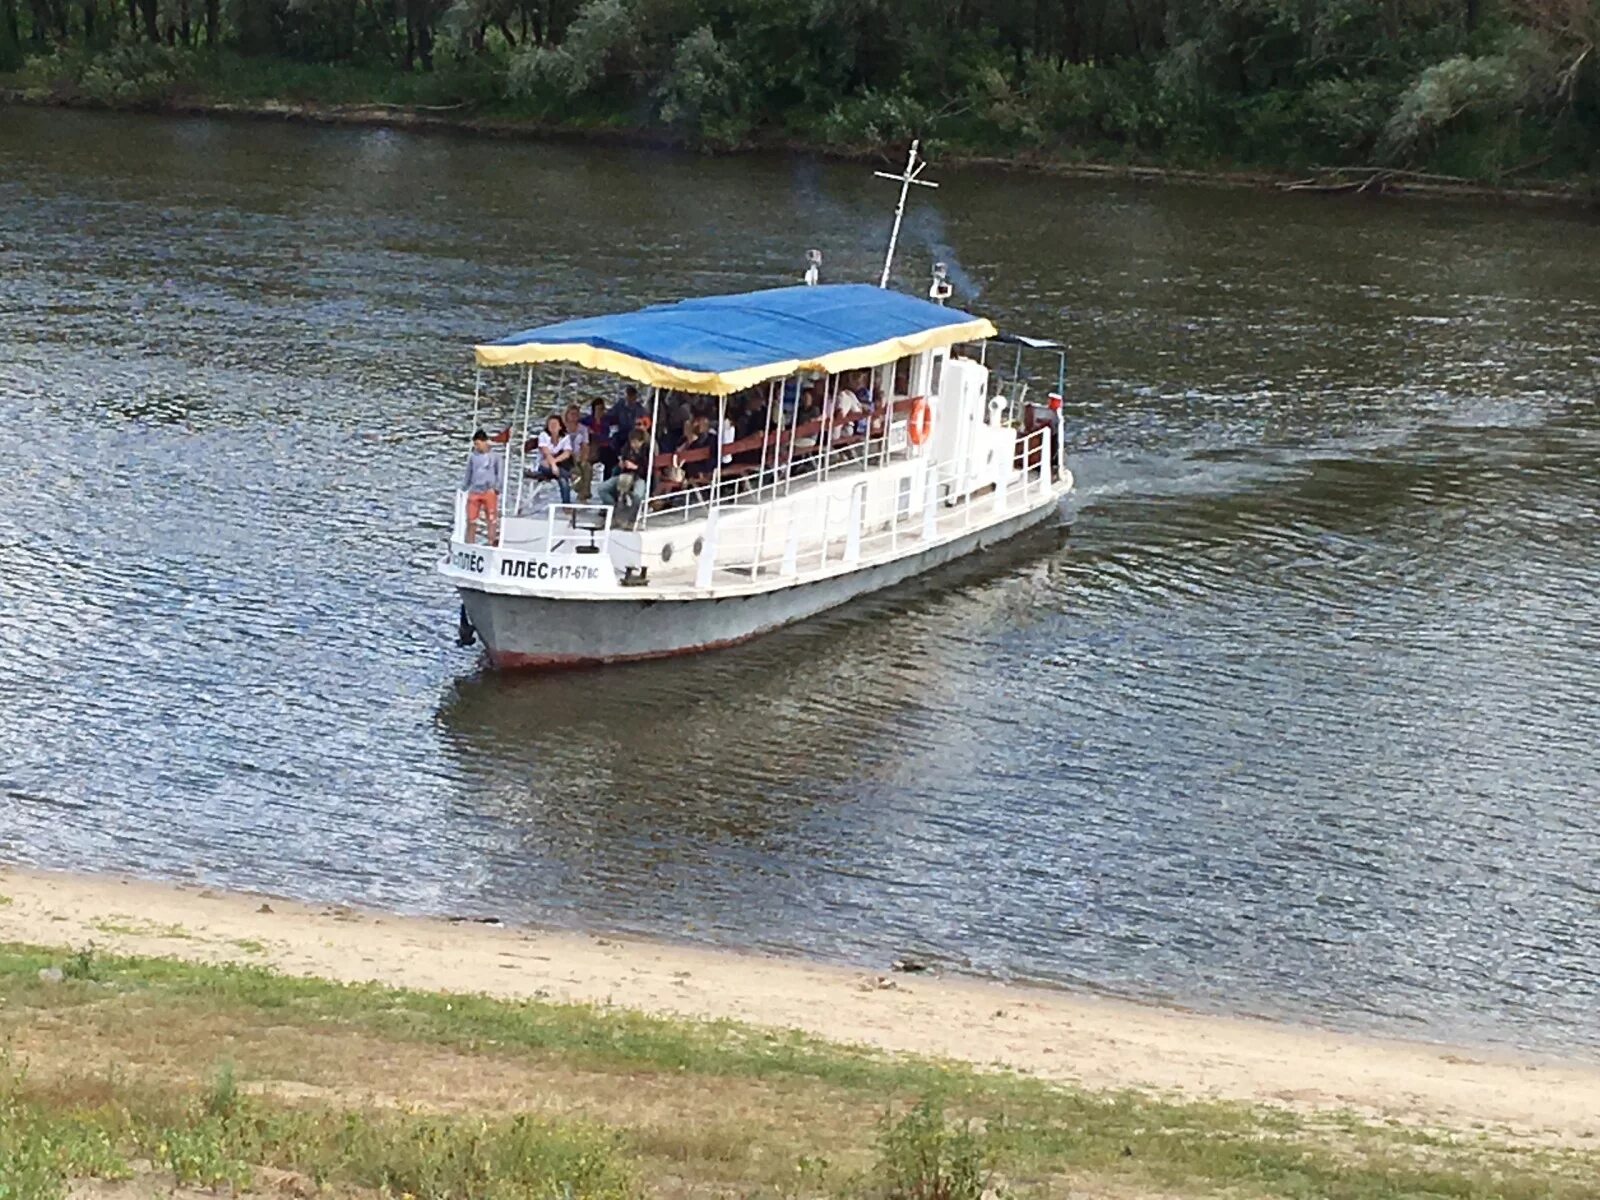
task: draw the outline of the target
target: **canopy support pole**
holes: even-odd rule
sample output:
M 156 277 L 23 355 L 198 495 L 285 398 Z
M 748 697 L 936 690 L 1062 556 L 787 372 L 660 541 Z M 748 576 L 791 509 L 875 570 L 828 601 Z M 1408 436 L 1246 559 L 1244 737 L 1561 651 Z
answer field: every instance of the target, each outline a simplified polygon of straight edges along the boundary
M 799 379 L 797 374 L 796 379 L 796 390 L 795 407 L 790 419 L 790 428 L 789 451 L 785 475 L 785 496 L 789 495 L 792 490 L 792 479 L 793 475 L 799 412 L 799 398 L 802 390 L 799 385 Z
M 835 376 L 829 375 L 823 377 L 820 398 L 821 426 L 816 437 L 816 459 L 818 481 L 826 481 L 828 474 L 829 452 L 829 428 L 831 423 L 829 387 Z
M 765 486 L 765 475 L 768 445 L 773 436 L 772 423 L 772 415 L 773 399 L 776 381 L 769 381 L 769 385 L 766 412 L 762 429 L 762 441 L 760 467 L 757 476 L 757 501 L 759 504 L 762 491 Z
M 834 438 L 834 428 L 838 418 L 837 407 L 841 374 L 835 374 L 825 383 L 823 408 L 825 424 L 819 440 L 823 448 L 821 478 L 825 481 L 829 476 Z M 828 396 L 828 382 L 833 385 L 832 397 Z
M 647 433 L 647 455 L 645 495 L 638 518 L 638 526 L 642 531 L 647 525 L 653 480 L 653 469 L 658 447 L 657 436 L 657 422 L 660 388 L 652 385 L 651 392 L 651 408 L 650 427 Z
M 726 392 L 718 395 L 718 407 L 717 424 L 714 439 L 714 450 L 715 458 L 712 476 L 711 505 L 716 508 L 721 504 L 721 494 L 724 438 L 724 425 L 726 418 Z
M 531 411 L 533 383 L 533 366 L 527 368 L 526 375 L 523 448 L 518 462 L 517 505 L 520 510 L 526 453 L 526 445 Z M 510 491 L 508 478 L 500 496 L 499 530 L 503 541 L 507 502 Z M 505 453 L 505 466 L 508 473 L 511 469 L 512 447 L 508 442 Z M 511 436 L 515 437 L 515 414 L 514 411 L 511 426 Z
M 882 419 L 881 445 L 879 453 L 879 463 L 880 467 L 887 464 L 889 456 L 890 432 L 894 417 L 895 411 L 894 382 L 891 374 L 891 382 L 887 392 L 887 397 L 883 406 Z

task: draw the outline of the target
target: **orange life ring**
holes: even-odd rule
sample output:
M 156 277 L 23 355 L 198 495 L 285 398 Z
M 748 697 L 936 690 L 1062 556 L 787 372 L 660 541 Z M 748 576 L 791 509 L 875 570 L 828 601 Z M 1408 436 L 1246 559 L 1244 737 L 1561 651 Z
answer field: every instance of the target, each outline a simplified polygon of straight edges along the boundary
M 923 446 L 931 437 L 933 422 L 931 410 L 925 398 L 919 397 L 913 401 L 908 421 L 908 436 L 911 443 L 916 446 Z

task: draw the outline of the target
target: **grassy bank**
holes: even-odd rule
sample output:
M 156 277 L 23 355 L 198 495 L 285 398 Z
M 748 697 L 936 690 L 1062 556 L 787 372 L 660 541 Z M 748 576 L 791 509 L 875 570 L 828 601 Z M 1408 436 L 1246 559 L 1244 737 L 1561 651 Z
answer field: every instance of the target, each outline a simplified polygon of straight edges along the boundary
M 1373 192 L 1401 176 L 1442 175 L 1511 188 L 1600 179 L 1600 5 L 1591 0 L 1450 0 L 1410 6 L 1375 0 L 1210 5 L 1174 0 L 1085 0 L 1066 5 L 1037 0 L 818 0 L 317 0 L 126 0 L 0 0 L 0 71 L 26 96 L 123 107 L 260 106 L 326 115 L 332 106 L 391 104 L 447 111 L 465 125 L 496 120 L 566 132 L 593 130 L 714 150 L 785 144 L 898 157 L 911 137 L 925 141 L 931 157 L 1229 172 L 1305 173 L 1319 166 L 1368 171 L 1352 185 Z
M 1342 1200 L 1424 1196 L 1589 1199 L 1600 1179 L 1600 1153 L 1508 1141 L 1481 1130 L 1425 1130 L 1235 1105 L 1183 1102 L 1134 1093 L 1096 1093 L 943 1062 L 898 1057 L 728 1022 L 690 1022 L 601 1007 L 501 1000 L 287 978 L 259 968 L 54 952 L 17 945 L 0 947 L 0 1030 L 8 1063 L 0 1074 L 0 1198 L 42 1200 L 111 1180 L 141 1195 L 182 1186 L 303 1194 L 445 1197 L 611 1197 L 745 1194 L 976 1200 L 985 1189 L 1020 1195 L 1315 1197 Z

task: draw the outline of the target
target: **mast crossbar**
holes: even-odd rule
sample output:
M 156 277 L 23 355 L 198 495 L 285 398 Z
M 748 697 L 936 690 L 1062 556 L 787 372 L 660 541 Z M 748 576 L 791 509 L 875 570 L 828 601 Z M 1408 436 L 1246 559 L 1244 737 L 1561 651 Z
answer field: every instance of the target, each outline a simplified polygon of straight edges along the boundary
M 927 165 L 926 160 L 918 162 L 919 140 L 914 140 L 911 144 L 905 169 L 899 175 L 880 171 L 873 172 L 876 177 L 899 182 L 901 187 L 879 288 L 887 288 L 901 228 L 909 187 L 913 185 L 938 189 L 939 183 L 922 180 L 920 176 Z

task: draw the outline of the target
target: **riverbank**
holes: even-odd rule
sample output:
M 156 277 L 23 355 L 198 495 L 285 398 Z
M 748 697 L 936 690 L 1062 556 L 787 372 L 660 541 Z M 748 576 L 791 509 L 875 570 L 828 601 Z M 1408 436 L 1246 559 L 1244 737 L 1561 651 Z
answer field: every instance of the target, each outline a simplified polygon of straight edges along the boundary
M 421 920 L 144 883 L 9 871 L 0 884 L 0 1193 L 22 1200 L 135 1200 L 207 1194 L 494 1200 L 555 1195 L 587 1200 L 744 1195 L 869 1199 L 1075 1196 L 1127 1200 L 1251 1197 L 1507 1196 L 1586 1200 L 1600 1171 L 1594 1138 L 1596 1072 L 1164 1012 L 1021 989 L 922 977 L 894 981 L 811 965 L 618 940 Z M 1305 1087 L 1332 1071 L 1349 1073 L 1352 1103 L 1384 1103 L 1365 1116 Z M 1236 1090 L 1248 1062 L 1250 1104 L 1204 1099 Z M 1404 1090 L 1374 1094 L 1380 1069 Z
M 1306 1117 L 1345 1114 L 1411 1128 L 1478 1130 L 1551 1145 L 1584 1146 L 1600 1135 L 1600 1067 L 1423 1043 L 1361 1038 L 1262 1021 L 1209 1016 L 1038 989 L 924 974 L 883 975 L 818 964 L 610 937 L 408 917 L 227 893 L 196 887 L 12 869 L 0 874 L 0 942 L 199 963 L 245 963 L 294 977 L 482 996 L 513 1002 L 533 1000 L 787 1031 L 885 1052 L 1010 1070 L 1026 1077 L 1102 1092 L 1130 1089 L 1176 1102 L 1219 1101 L 1269 1107 Z
M 0 76 L 0 105 L 130 113 L 155 117 L 200 117 L 356 128 L 389 129 L 422 134 L 467 136 L 519 141 L 619 146 L 666 151 L 686 151 L 683 141 L 669 130 L 598 122 L 561 122 L 482 110 L 461 104 L 434 106 L 371 101 L 345 103 L 268 99 L 214 99 L 195 94 L 155 97 L 136 95 L 119 102 L 36 86 L 7 86 Z M 1171 183 L 1277 191 L 1310 196 L 1347 196 L 1470 200 L 1583 209 L 1600 209 L 1600 196 L 1587 181 L 1498 184 L 1441 174 L 1375 166 L 1334 166 L 1281 171 L 1165 166 L 1144 163 L 1087 161 L 1039 154 L 994 155 L 947 145 L 938 149 L 940 166 L 1072 178 L 1125 180 L 1151 184 Z M 886 160 L 882 148 L 768 135 L 717 148 L 714 153 L 797 154 L 828 161 L 882 164 Z

